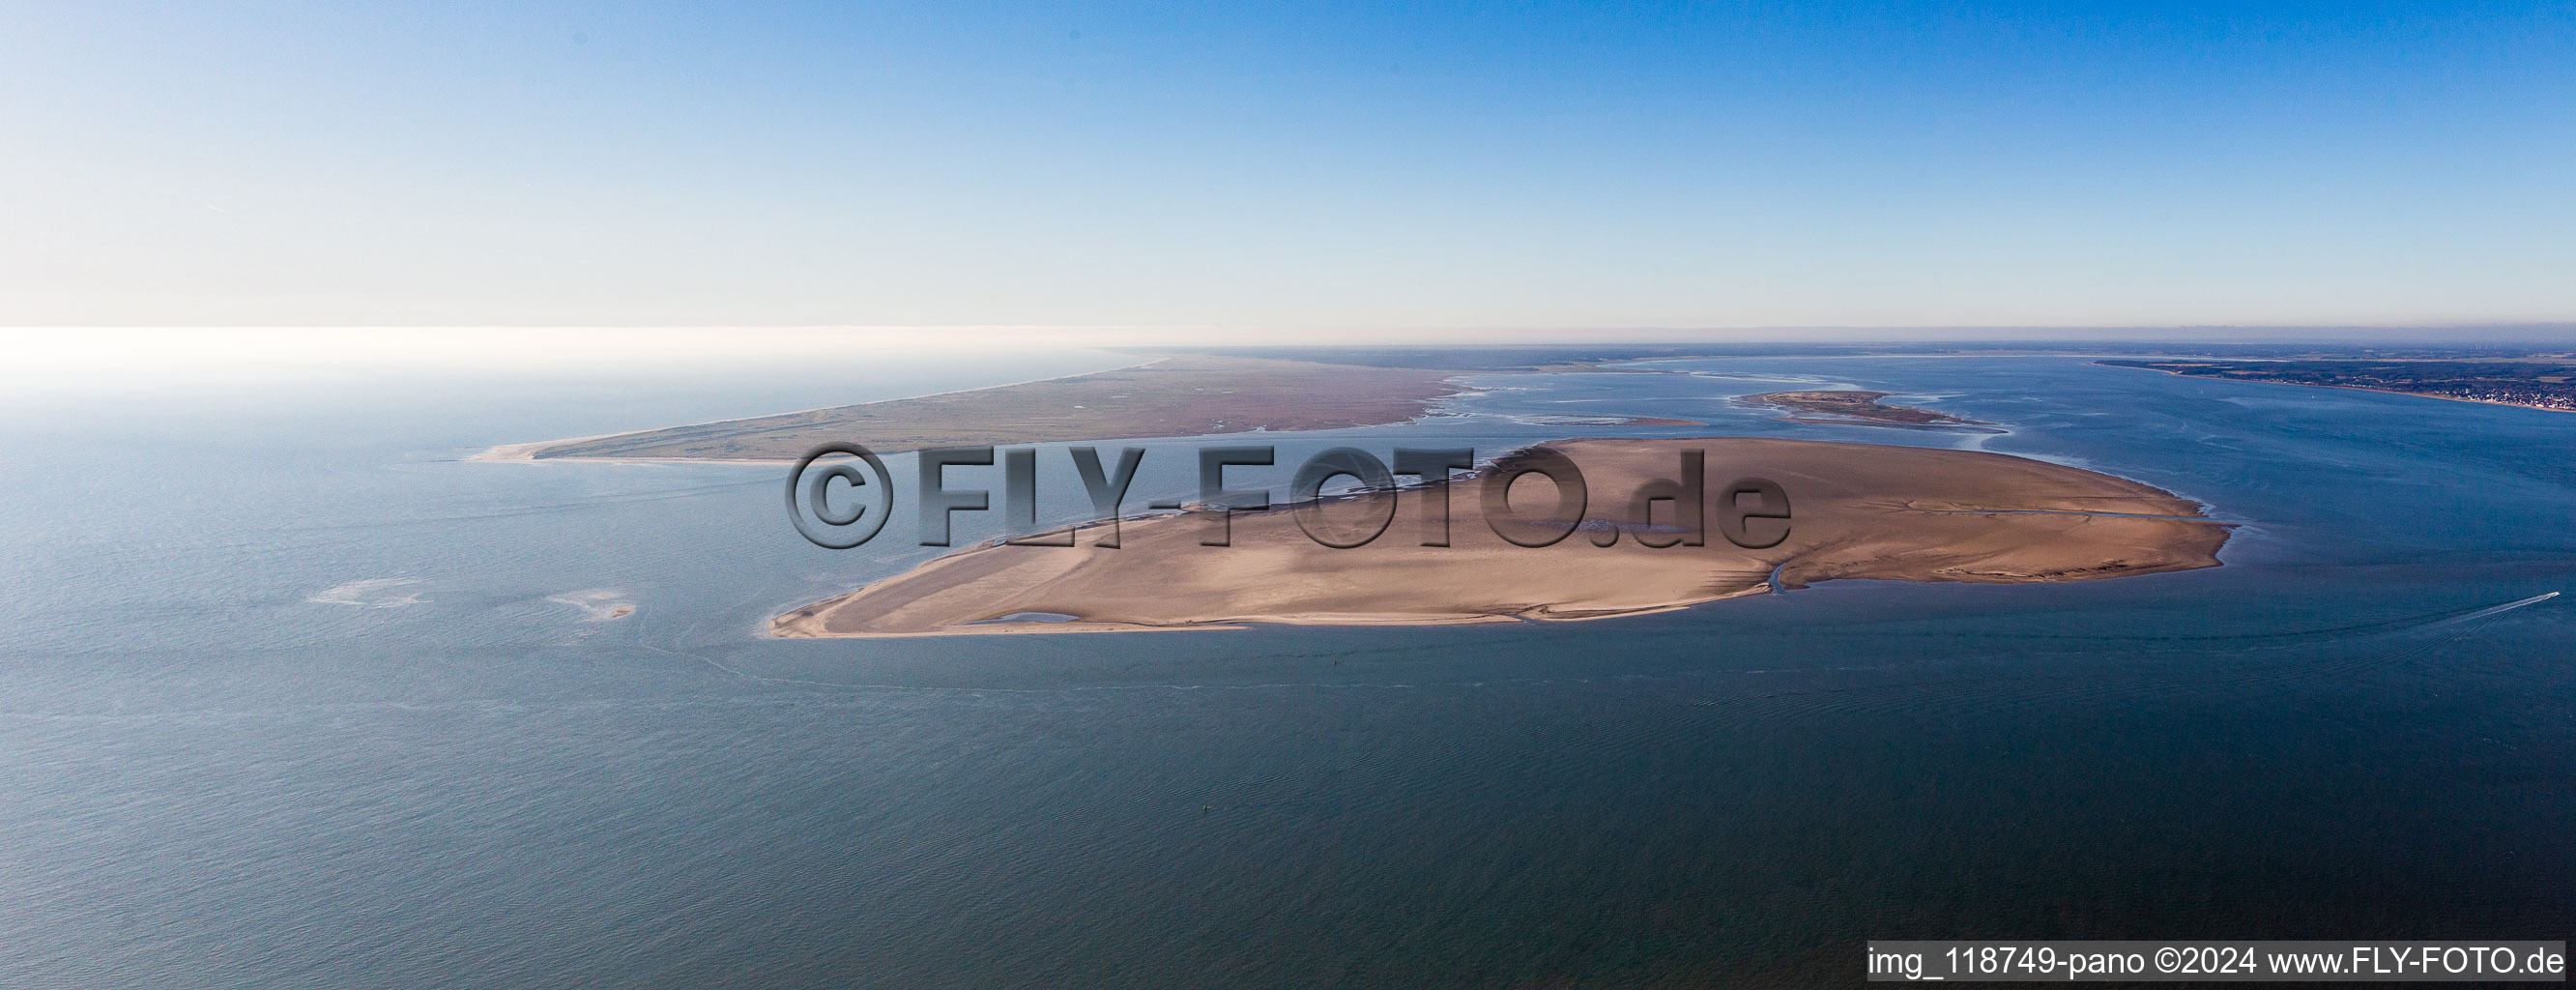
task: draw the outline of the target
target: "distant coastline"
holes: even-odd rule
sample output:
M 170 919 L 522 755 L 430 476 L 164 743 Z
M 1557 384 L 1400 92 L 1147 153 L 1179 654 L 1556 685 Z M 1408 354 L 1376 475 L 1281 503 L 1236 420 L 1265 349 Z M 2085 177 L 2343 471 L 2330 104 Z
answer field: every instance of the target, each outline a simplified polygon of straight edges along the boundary
M 2559 412 L 2576 412 L 2576 366 L 2534 361 L 2395 359 L 2284 359 L 2239 361 L 2102 359 L 2090 362 L 2096 366 L 2155 371 L 2180 377 L 2341 389 Z M 2442 392 L 2436 387 L 2463 391 L 2520 392 L 2522 398 L 2497 398 Z M 2497 370 L 2518 371 L 2518 375 L 2478 374 Z M 2410 379 L 2414 387 L 2405 387 L 2389 378 Z

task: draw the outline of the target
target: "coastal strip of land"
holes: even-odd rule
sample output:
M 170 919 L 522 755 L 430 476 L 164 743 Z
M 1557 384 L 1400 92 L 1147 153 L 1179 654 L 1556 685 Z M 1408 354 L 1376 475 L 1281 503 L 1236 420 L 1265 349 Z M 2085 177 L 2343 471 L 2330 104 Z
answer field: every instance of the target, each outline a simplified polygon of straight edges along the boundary
M 857 442 L 883 453 L 942 447 L 1345 428 L 1405 422 L 1422 415 L 1433 401 L 1467 390 L 1448 381 L 1456 371 L 1343 365 L 1284 359 L 1210 355 L 1178 355 L 1137 366 L 1068 377 L 941 394 L 611 435 L 503 446 L 479 455 L 484 460 L 558 460 L 792 462 L 825 441 Z
M 1120 520 L 1118 548 L 1098 546 L 1105 522 L 1079 527 L 1073 546 L 986 545 L 954 553 L 851 593 L 791 610 L 773 619 L 773 635 L 798 638 L 980 635 L 1234 628 L 1253 623 L 1424 625 L 1597 619 L 1645 614 L 1836 579 L 2009 583 L 2089 580 L 2213 567 L 2229 531 L 2188 499 L 2136 482 L 2080 469 L 1991 453 L 1763 438 L 1571 439 L 1544 445 L 1579 465 L 1590 496 L 1586 521 L 1558 543 L 1534 548 L 1505 541 L 1482 516 L 1488 485 L 1505 484 L 1509 510 L 1529 520 L 1564 511 L 1544 479 L 1504 480 L 1530 453 L 1515 454 L 1448 483 L 1447 547 L 1421 545 L 1438 534 L 1421 515 L 1426 490 L 1379 490 L 1257 512 L 1188 512 Z M 1747 550 L 1708 524 L 1701 545 L 1675 544 L 1687 532 L 1670 503 L 1656 503 L 1641 526 L 1631 500 L 1652 479 L 1677 479 L 1688 449 L 1705 458 L 1710 520 L 1724 511 L 1714 503 L 1736 477 L 1775 481 L 1791 505 L 1785 538 L 1772 546 Z M 1309 537 L 1306 526 L 1346 536 L 1383 518 L 1389 527 L 1365 545 L 1338 549 Z M 1231 545 L 1203 546 L 1222 525 Z
M 2093 364 L 2160 371 L 2177 376 L 2363 390 L 2456 401 L 2513 406 L 2576 413 L 2576 361 L 2480 358 L 2432 359 L 2370 358 L 2364 359 L 2151 360 L 2106 358 Z
M 1739 397 L 1739 401 L 1782 408 L 1797 412 L 1879 424 L 1924 425 L 1954 424 L 1967 425 L 1991 425 L 1927 409 L 1880 403 L 1891 393 L 1857 390 L 1772 392 Z

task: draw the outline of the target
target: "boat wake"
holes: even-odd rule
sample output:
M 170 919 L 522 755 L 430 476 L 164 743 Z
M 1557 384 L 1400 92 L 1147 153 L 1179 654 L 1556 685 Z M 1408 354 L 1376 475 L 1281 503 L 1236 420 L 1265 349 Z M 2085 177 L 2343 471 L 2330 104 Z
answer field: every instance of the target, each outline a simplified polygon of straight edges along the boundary
M 2464 615 L 2428 624 L 2425 628 L 2447 627 L 2474 621 L 2542 602 L 2558 597 L 2560 592 L 2552 591 L 2511 602 L 2486 608 Z

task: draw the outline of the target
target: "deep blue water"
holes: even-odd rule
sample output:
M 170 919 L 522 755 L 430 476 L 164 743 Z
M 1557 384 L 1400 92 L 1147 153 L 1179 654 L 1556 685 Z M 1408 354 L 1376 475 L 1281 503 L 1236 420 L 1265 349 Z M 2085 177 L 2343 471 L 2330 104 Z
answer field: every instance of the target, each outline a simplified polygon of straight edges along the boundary
M 875 641 L 767 641 L 766 617 L 927 559 L 900 531 L 842 554 L 805 545 L 782 518 L 778 468 L 465 463 L 484 445 L 736 416 L 1111 366 L 1115 356 L 1067 352 L 858 372 L 824 367 L 691 379 L 545 382 L 399 378 L 224 393 L 21 397 L 0 432 L 0 985 L 210 987 L 1665 986 L 1850 983 L 1866 938 L 2567 938 L 2576 910 L 2576 595 L 2477 617 L 2476 612 L 2576 584 L 2576 416 L 2365 393 L 2180 378 L 2059 358 L 1775 359 L 1658 363 L 1694 375 L 1475 375 L 1489 387 L 1417 426 L 1277 437 L 1285 462 L 1326 443 L 1473 442 L 1482 452 L 1590 430 L 1527 418 L 1618 413 L 1705 419 L 1704 431 L 1969 447 L 2069 462 L 2167 487 L 2242 525 L 2216 570 L 2078 584 L 2005 587 L 1848 582 L 1611 623 Z M 1792 424 L 1727 401 L 1786 381 L 1869 387 L 2004 427 L 2001 434 Z M 1187 459 L 1159 444 L 1136 497 L 1187 492 Z M 578 602 L 631 602 L 631 618 L 590 623 Z

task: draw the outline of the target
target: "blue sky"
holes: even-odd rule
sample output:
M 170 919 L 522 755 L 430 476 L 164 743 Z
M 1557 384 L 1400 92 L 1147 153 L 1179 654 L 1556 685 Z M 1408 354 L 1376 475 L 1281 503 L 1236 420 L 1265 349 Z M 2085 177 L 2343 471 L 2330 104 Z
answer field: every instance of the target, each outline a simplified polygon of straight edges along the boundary
M 1420 4 L 1400 5 L 630 4 L 0 3 L 0 322 L 21 324 L 976 325 L 1211 326 L 1250 331 L 1802 326 L 2405 325 L 2576 321 L 2576 9 L 2567 4 Z

